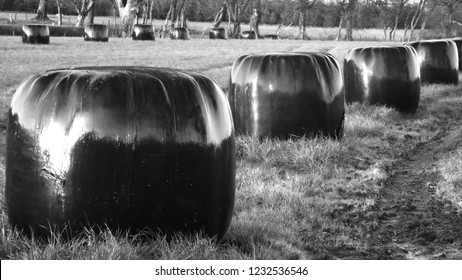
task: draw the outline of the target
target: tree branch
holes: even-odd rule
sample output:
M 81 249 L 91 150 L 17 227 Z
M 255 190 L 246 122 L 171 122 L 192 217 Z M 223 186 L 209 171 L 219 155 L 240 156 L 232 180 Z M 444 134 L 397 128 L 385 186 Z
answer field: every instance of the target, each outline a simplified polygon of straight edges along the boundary
M 90 11 L 95 4 L 96 0 L 90 0 L 88 3 L 87 7 L 87 11 Z

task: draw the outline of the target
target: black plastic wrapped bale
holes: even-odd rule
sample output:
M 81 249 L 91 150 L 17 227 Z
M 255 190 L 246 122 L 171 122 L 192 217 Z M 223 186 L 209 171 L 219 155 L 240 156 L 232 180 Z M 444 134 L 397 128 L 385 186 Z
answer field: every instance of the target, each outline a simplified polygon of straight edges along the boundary
M 155 31 L 153 26 L 151 25 L 134 25 L 132 36 L 132 39 L 135 40 L 155 40 Z
M 178 28 L 174 28 L 170 33 L 170 39 L 177 40 L 189 40 L 190 38 L 190 33 L 189 29 L 182 27 L 176 27 Z
M 262 37 L 265 39 L 278 40 L 279 38 L 277 34 L 267 34 Z
M 440 83 L 447 84 L 458 84 L 458 74 L 459 68 L 458 53 L 456 43 L 450 40 L 428 40 L 426 41 L 420 41 L 408 43 L 406 44 L 415 48 L 419 57 L 420 64 L 421 80 L 422 84 Z
M 312 137 L 316 135 L 321 135 L 340 139 L 343 134 L 343 122 L 345 113 L 344 102 L 343 79 L 339 64 L 332 55 L 324 53 L 272 53 L 245 55 L 238 58 L 234 61 L 231 72 L 229 97 L 236 133 L 254 136 L 262 138 L 267 136 L 271 137 L 288 138 L 293 135 Z
M 460 38 L 455 38 L 451 40 L 454 41 L 457 47 L 458 52 L 459 64 L 459 72 L 462 72 L 462 37 Z
M 410 113 L 414 113 L 418 107 L 420 96 L 420 66 L 418 57 L 415 49 L 409 46 L 402 46 L 384 47 L 378 46 L 376 47 L 354 48 L 347 53 L 344 62 L 345 94 L 346 103 L 359 102 L 374 105 L 383 105 L 395 108 L 403 112 Z
M 66 225 L 76 233 L 84 226 L 94 226 L 136 230 L 148 228 L 166 233 L 175 231 L 192 232 L 203 230 L 207 235 L 223 237 L 230 223 L 234 205 L 235 185 L 235 143 L 233 122 L 228 100 L 217 83 L 201 74 L 171 69 L 135 67 L 89 67 L 83 68 L 53 70 L 27 78 L 16 91 L 9 112 L 7 133 L 6 176 L 6 201 L 9 219 L 12 225 L 27 231 L 31 229 L 46 236 L 48 224 L 60 230 Z
M 257 35 L 255 31 L 243 31 L 240 35 L 240 39 L 257 39 Z
M 228 39 L 227 31 L 225 28 L 219 27 L 215 27 L 217 28 L 212 28 L 209 32 L 209 38 L 212 39 Z
M 46 25 L 35 25 L 29 24 L 31 25 L 23 25 L 22 28 L 23 33 L 22 34 L 22 41 L 23 43 L 34 44 L 49 44 L 50 38 L 50 34 L 49 27 Z
M 89 24 L 85 26 L 84 31 L 84 40 L 87 41 L 91 41 L 108 42 L 109 36 L 108 26 L 101 24 Z

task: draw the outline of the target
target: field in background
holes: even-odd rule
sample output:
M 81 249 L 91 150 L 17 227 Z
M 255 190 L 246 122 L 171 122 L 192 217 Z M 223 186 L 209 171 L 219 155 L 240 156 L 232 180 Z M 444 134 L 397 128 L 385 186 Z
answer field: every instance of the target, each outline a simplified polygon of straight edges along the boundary
M 307 33 L 310 38 L 314 40 L 333 40 L 336 36 L 339 29 L 335 28 L 307 27 Z M 376 41 L 383 40 L 384 36 L 383 30 L 377 29 L 359 29 L 353 31 L 353 36 L 355 40 L 372 41 Z M 0 12 L 0 23 L 8 23 L 11 14 L 14 21 L 18 24 L 23 24 L 35 16 L 35 14 Z M 114 21 L 118 26 L 120 23 L 120 18 L 114 19 L 114 17 L 95 17 L 95 23 L 108 25 L 110 27 L 114 27 Z M 295 21 L 294 24 L 288 28 L 283 28 L 284 31 L 280 33 L 280 36 L 286 38 L 294 38 L 298 33 L 297 23 Z M 212 23 L 204 22 L 190 22 L 190 27 L 195 31 L 196 37 L 200 35 L 205 27 L 209 27 Z M 278 26 L 274 25 L 260 25 L 260 31 L 262 35 L 271 34 L 275 34 L 277 30 Z M 70 26 L 74 26 L 77 21 L 77 16 L 73 15 L 65 15 L 63 18 L 63 25 Z M 165 20 L 154 20 L 153 24 L 158 32 L 163 25 Z M 403 41 L 404 30 L 397 30 L 395 40 L 398 41 Z M 58 19 L 56 15 L 48 15 L 50 19 L 56 23 Z M 247 24 L 242 24 L 242 30 L 249 30 L 249 25 Z M 222 25 L 226 27 L 228 25 Z M 344 29 L 342 35 L 345 32 Z
M 444 177 L 433 185 L 437 192 L 437 199 L 456 207 L 462 213 L 461 187 L 462 173 L 455 163 L 462 161 L 462 86 L 424 86 L 419 107 L 415 115 L 403 115 L 390 108 L 355 104 L 346 107 L 345 137 L 341 142 L 324 139 L 295 139 L 284 141 L 266 139 L 261 142 L 249 137 L 237 137 L 237 170 L 235 210 L 229 231 L 220 245 L 203 236 L 177 236 L 168 242 L 163 236 L 149 236 L 150 242 L 144 242 L 146 236 L 132 236 L 106 231 L 100 235 L 90 231 L 83 233 L 81 237 L 66 243 L 56 236 L 44 243 L 22 237 L 8 226 L 5 209 L 4 180 L 6 114 L 16 87 L 27 76 L 50 69 L 91 65 L 131 65 L 180 68 L 202 72 L 216 80 L 226 92 L 232 63 L 237 56 L 254 52 L 287 51 L 319 51 L 330 52 L 342 63 L 346 53 L 351 47 L 379 44 L 379 42 L 336 42 L 330 41 L 260 40 L 256 41 L 195 39 L 188 41 L 158 40 L 154 42 L 134 42 L 129 39 L 111 38 L 108 43 L 84 42 L 82 38 L 50 38 L 50 45 L 24 45 L 18 37 L 2 36 L 0 40 L 2 59 L 0 63 L 0 201 L 2 208 L 0 218 L 0 258 L 25 259 L 330 259 L 393 258 L 394 247 L 379 246 L 371 241 L 380 225 L 381 217 L 376 211 L 383 190 L 395 164 L 420 145 L 434 140 L 443 133 L 442 124 L 452 124 L 444 155 L 436 161 L 435 167 Z

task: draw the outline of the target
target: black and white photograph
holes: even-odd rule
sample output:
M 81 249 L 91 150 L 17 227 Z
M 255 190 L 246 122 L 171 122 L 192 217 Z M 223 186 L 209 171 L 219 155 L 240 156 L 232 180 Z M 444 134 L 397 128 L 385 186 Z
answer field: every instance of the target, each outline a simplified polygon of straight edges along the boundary
M 138 265 L 137 261 L 151 261 L 152 276 L 206 276 L 220 279 L 255 277 L 262 279 L 328 279 L 312 273 L 318 260 L 326 271 L 351 260 L 359 268 L 374 260 L 372 276 L 389 261 L 399 261 L 395 265 L 420 263 L 419 271 L 437 264 L 462 266 L 462 0 L 0 0 L 0 257 L 2 265 L 17 261 L 96 260 L 125 260 Z M 189 270 L 187 261 L 221 261 L 222 270 L 199 262 L 209 269 Z M 177 270 L 169 267 L 170 261 L 178 261 Z

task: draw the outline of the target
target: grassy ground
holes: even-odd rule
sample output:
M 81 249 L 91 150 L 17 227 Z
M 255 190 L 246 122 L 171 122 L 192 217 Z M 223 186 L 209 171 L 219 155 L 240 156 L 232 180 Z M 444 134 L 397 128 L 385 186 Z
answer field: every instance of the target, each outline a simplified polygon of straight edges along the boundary
M 314 40 L 331 40 L 337 36 L 338 29 L 336 28 L 307 27 L 307 35 Z M 374 41 L 383 40 L 384 36 L 383 30 L 379 29 L 359 29 L 354 31 L 353 36 L 355 40 Z M 0 23 L 9 23 L 10 14 L 16 24 L 22 24 L 29 21 L 35 16 L 34 14 L 18 13 L 0 12 Z M 286 37 L 293 38 L 299 33 L 295 22 L 292 26 L 286 28 L 280 33 L 281 37 L 288 38 Z M 118 17 L 115 21 L 114 17 L 95 17 L 95 23 L 105 24 L 111 27 L 116 23 L 120 24 Z M 191 29 L 195 30 L 196 37 L 201 34 L 204 27 L 209 27 L 211 24 L 207 22 L 190 22 Z M 271 34 L 275 34 L 277 30 L 277 26 L 273 25 L 260 25 L 260 31 L 262 35 Z M 69 15 L 65 15 L 63 18 L 63 25 L 72 26 L 77 22 L 77 16 Z M 398 41 L 403 41 L 404 30 L 397 30 L 395 40 Z M 164 20 L 156 19 L 153 23 L 157 31 L 164 24 Z M 49 18 L 56 23 L 58 19 L 56 15 L 49 15 Z M 242 30 L 248 30 L 249 28 L 248 24 L 242 24 Z
M 462 148 L 459 148 L 449 153 L 445 159 L 439 162 L 440 168 L 445 181 L 439 184 L 437 189 L 439 194 L 453 203 L 462 213 L 462 167 L 460 163 L 462 162 Z M 459 137 L 461 137 L 461 131 L 459 130 Z
M 222 243 L 218 245 L 208 238 L 201 236 L 178 236 L 168 242 L 164 237 L 149 233 L 134 236 L 106 231 L 101 235 L 86 231 L 79 237 L 67 243 L 55 235 L 47 243 L 23 237 L 9 227 L 4 207 L 4 194 L 2 189 L 0 200 L 2 207 L 1 219 L 0 258 L 7 259 L 306 259 L 369 258 L 373 249 L 370 240 L 381 223 L 374 210 L 395 162 L 417 145 L 433 139 L 440 131 L 440 122 L 451 123 L 454 132 L 448 136 L 444 158 L 439 159 L 437 168 L 444 177 L 437 184 L 437 199 L 461 207 L 461 170 L 457 163 L 462 159 L 462 148 L 458 139 L 462 138 L 459 124 L 462 117 L 462 86 L 423 86 L 420 106 L 415 116 L 403 115 L 390 108 L 355 104 L 346 107 L 345 138 L 340 142 L 324 139 L 294 139 L 287 141 L 268 139 L 261 141 L 247 137 L 237 137 L 237 171 L 235 208 L 231 226 Z M 330 51 L 341 63 L 346 52 L 354 46 L 377 44 L 369 42 L 272 41 L 262 40 L 254 42 L 235 40 L 222 41 L 200 40 L 181 41 L 159 40 L 152 42 L 134 42 L 127 39 L 111 38 L 109 43 L 89 43 L 80 38 L 51 38 L 51 44 L 43 46 L 23 45 L 17 37 L 0 37 L 0 44 L 3 58 L 0 62 L 0 185 L 4 185 L 4 171 L 6 112 L 17 85 L 29 75 L 54 68 L 90 65 L 135 65 L 169 67 L 199 71 L 213 78 L 227 91 L 229 74 L 232 62 L 237 56 L 251 52 L 288 51 Z

